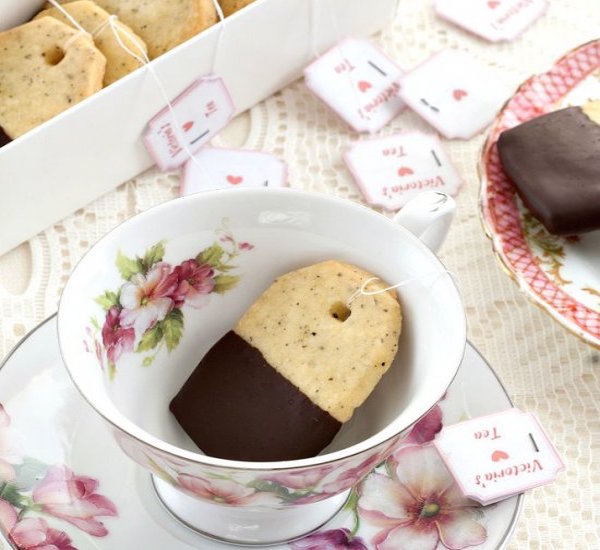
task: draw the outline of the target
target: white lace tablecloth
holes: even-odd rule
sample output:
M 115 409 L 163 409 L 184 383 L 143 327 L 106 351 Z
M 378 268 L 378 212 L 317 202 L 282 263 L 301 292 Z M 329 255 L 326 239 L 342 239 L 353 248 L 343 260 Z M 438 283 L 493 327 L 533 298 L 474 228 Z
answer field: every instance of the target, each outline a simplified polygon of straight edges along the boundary
M 526 497 L 524 509 L 511 548 L 551 549 L 600 548 L 600 354 L 584 344 L 527 301 L 496 263 L 477 216 L 478 183 L 476 166 L 483 135 L 468 141 L 450 141 L 445 144 L 466 183 L 457 200 L 459 212 L 440 256 L 459 281 L 469 322 L 469 338 L 494 367 L 518 407 L 536 414 L 550 433 L 568 467 L 555 484 L 531 491 Z M 56 310 L 60 292 L 76 260 L 100 237 L 124 219 L 177 195 L 179 180 L 178 173 L 162 174 L 152 169 L 68 217 L 0 259 L 0 356 L 4 356 L 21 337 Z M 600 36 L 600 0 L 551 0 L 549 12 L 519 39 L 511 43 L 493 44 L 484 42 L 436 18 L 428 0 L 401 0 L 398 15 L 378 40 L 403 68 L 410 68 L 440 48 L 453 47 L 465 50 L 495 70 L 512 90 L 529 75 L 544 70 L 569 49 Z M 355 136 L 309 92 L 300 80 L 235 120 L 219 137 L 216 144 L 268 151 L 287 161 L 291 186 L 363 201 L 340 157 Z M 382 131 L 386 134 L 414 128 L 428 129 L 412 112 L 405 112 Z

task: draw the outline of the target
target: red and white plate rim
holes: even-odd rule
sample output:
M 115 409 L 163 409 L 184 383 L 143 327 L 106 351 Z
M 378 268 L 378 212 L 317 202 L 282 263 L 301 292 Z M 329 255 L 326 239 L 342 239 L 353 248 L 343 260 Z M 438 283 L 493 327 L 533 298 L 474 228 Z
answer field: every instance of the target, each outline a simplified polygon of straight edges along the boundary
M 514 188 L 500 168 L 496 145 L 497 138 L 503 130 L 551 110 L 571 90 L 596 70 L 600 69 L 600 40 L 595 40 L 578 47 L 566 54 L 548 72 L 533 76 L 523 83 L 505 105 L 495 119 L 481 153 L 479 168 L 480 183 L 479 212 L 484 229 L 492 244 L 493 249 L 502 266 L 530 299 L 572 332 L 591 345 L 600 349 L 600 312 L 589 308 L 566 293 L 547 276 L 538 264 L 525 239 Z

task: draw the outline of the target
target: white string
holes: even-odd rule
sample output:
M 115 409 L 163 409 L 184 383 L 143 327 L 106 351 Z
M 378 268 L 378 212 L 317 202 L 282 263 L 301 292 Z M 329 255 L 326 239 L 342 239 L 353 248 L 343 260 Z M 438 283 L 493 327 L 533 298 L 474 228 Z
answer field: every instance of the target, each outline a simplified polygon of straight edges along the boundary
M 168 108 L 173 121 L 174 132 L 183 150 L 202 173 L 206 174 L 205 170 L 191 152 L 181 131 L 181 127 L 167 93 L 150 60 L 137 38 L 123 26 L 117 26 L 118 16 L 111 15 L 91 33 L 87 31 L 56 0 L 47 0 L 80 31 L 68 40 L 62 48 L 66 49 L 74 39 L 83 34 L 93 37 L 97 35 L 109 26 L 121 48 L 135 59 L 148 70 L 154 80 L 161 95 Z M 217 0 L 212 1 L 222 26 L 219 33 L 211 67 L 211 74 L 215 74 L 217 62 L 223 39 L 225 27 L 225 16 Z M 131 41 L 138 49 L 141 56 L 133 52 L 122 40 L 121 33 Z
M 468 392 L 466 386 L 464 378 L 459 385 L 461 393 L 462 404 L 464 413 L 468 419 L 474 418 L 478 415 L 473 414 L 470 410 L 469 404 L 470 400 L 469 398 L 472 392 Z
M 136 59 L 140 64 L 145 65 L 152 72 L 153 69 L 150 65 L 150 60 L 142 46 L 133 34 L 128 31 L 124 26 L 117 26 L 117 15 L 111 15 L 99 28 L 94 31 L 94 36 L 101 32 L 106 25 L 109 25 L 117 41 L 121 47 L 123 49 L 130 55 Z M 122 33 L 132 42 L 136 45 L 142 57 L 139 56 L 130 50 L 121 39 L 120 33 Z
M 311 48 L 315 57 L 316 58 L 320 57 L 321 53 L 317 45 L 317 41 L 318 33 L 317 34 L 319 20 L 318 15 L 318 5 L 322 3 L 317 0 L 312 0 L 310 6 L 311 43 Z M 326 0 L 329 16 L 334 31 L 335 45 L 341 40 L 341 34 L 336 15 L 332 6 L 332 0 Z
M 330 0 L 327 3 L 330 18 L 334 32 L 334 35 L 337 43 L 341 40 L 341 34 L 339 26 L 337 17 L 332 5 L 334 1 Z
M 52 5 L 62 13 L 80 32 L 85 34 L 89 34 L 78 22 L 75 18 L 74 18 L 55 0 L 48 0 L 51 5 Z
M 439 272 L 434 272 L 404 280 L 382 289 L 367 291 L 366 288 L 370 283 L 381 279 L 378 277 L 371 277 L 366 280 L 357 291 L 354 292 L 347 300 L 346 305 L 349 307 L 354 300 L 360 295 L 367 296 L 382 294 L 391 290 L 416 282 L 421 282 L 426 278 L 432 275 L 436 275 L 436 277 L 430 286 L 435 286 L 441 277 L 447 274 L 452 277 L 452 273 L 448 270 L 444 270 Z
M 315 59 L 319 57 L 320 53 L 317 46 L 317 40 L 318 32 L 317 34 L 318 27 L 318 23 L 317 10 L 318 0 L 311 0 L 310 9 L 311 38 L 311 48 Z
M 131 33 L 129 33 L 124 27 L 118 28 L 115 23 L 116 16 L 112 15 L 108 20 L 111 29 L 120 46 L 131 55 L 144 65 L 151 75 L 154 80 L 161 95 L 167 106 L 173 121 L 173 126 L 174 132 L 183 150 L 191 160 L 203 170 L 203 169 L 190 150 L 187 144 L 184 136 L 181 131 L 181 126 L 174 110 L 173 106 L 163 85 L 162 82 L 156 73 L 145 51 L 138 44 Z M 135 44 L 138 45 L 142 58 L 133 53 L 123 42 L 120 35 L 120 31 Z
M 217 0 L 211 0 L 215 8 L 221 24 L 221 28 L 218 35 L 215 53 L 213 57 L 213 61 L 211 69 L 211 73 L 216 74 L 216 67 L 219 54 L 222 48 L 222 44 L 225 33 L 226 19 L 219 3 Z
M 79 31 L 73 35 L 63 44 L 62 49 L 66 51 L 75 40 L 79 38 L 82 34 L 89 36 L 91 35 L 79 24 L 77 20 L 70 15 L 56 0 L 48 0 L 50 4 L 60 11 L 76 28 Z

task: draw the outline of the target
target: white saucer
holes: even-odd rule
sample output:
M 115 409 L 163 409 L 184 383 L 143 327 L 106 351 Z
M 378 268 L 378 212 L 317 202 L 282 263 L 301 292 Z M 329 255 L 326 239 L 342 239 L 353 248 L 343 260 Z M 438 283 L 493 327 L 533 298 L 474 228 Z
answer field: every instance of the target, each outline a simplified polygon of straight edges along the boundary
M 34 507 L 24 511 L 17 526 L 21 535 L 50 536 L 59 550 L 86 549 L 111 550 L 182 550 L 195 548 L 219 550 L 232 547 L 202 537 L 178 522 L 162 506 L 153 488 L 149 474 L 126 457 L 117 446 L 108 430 L 73 387 L 60 358 L 56 332 L 56 319 L 54 315 L 24 338 L 0 366 L 0 400 L 5 412 L 0 409 L 0 473 L 15 470 L 20 487 L 0 483 L 0 496 Z M 510 408 L 511 402 L 496 375 L 472 346 L 468 345 L 461 369 L 441 405 L 444 425 Z M 341 511 L 311 539 L 274 547 L 283 550 L 316 549 L 320 548 L 364 550 L 374 548 L 372 539 L 382 530 L 354 511 L 358 496 L 353 492 L 346 507 Z M 472 516 L 486 531 L 485 543 L 469 548 L 488 549 L 504 548 L 516 525 L 524 499 L 521 495 L 486 508 L 478 508 Z M 48 482 L 47 465 L 63 465 L 77 476 L 73 481 L 81 499 L 98 514 L 77 526 L 68 521 L 81 507 L 64 508 L 52 507 L 52 503 L 61 496 L 61 484 L 53 486 Z M 16 509 L 0 501 L 0 526 Z M 16 548 L 5 539 L 5 529 L 0 535 L 0 547 Z M 346 535 L 357 528 L 355 537 L 346 543 Z M 389 476 L 383 464 L 378 473 Z M 71 542 L 67 543 L 59 532 L 64 532 Z M 86 530 L 105 535 L 92 536 Z M 446 549 L 440 540 L 437 549 Z

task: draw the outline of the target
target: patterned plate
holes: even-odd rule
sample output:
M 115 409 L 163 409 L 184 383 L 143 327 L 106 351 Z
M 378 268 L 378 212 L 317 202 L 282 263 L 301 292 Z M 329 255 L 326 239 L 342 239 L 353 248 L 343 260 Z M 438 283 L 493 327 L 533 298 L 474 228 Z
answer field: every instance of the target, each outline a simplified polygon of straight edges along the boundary
M 74 388 L 61 361 L 56 334 L 56 318 L 52 317 L 25 338 L 0 367 L 0 549 L 35 550 L 190 550 L 194 549 L 225 550 L 232 547 L 203 538 L 174 519 L 160 504 L 148 474 L 123 454 L 102 422 Z M 413 429 L 404 445 L 386 462 L 376 467 L 352 493 L 344 508 L 319 531 L 287 545 L 277 545 L 275 550 L 394 550 L 407 547 L 443 550 L 469 547 L 484 550 L 504 548 L 515 527 L 524 497 L 516 496 L 489 507 L 475 506 L 460 496 L 441 460 L 428 442 L 443 425 L 511 408 L 511 402 L 500 382 L 482 357 L 469 345 L 456 378 L 444 399 Z M 298 480 L 291 475 L 281 479 L 281 491 L 293 491 Z M 228 496 L 217 492 L 215 499 Z
M 517 195 L 511 182 L 502 169 L 496 143 L 501 132 L 542 114 L 573 105 L 580 105 L 591 99 L 600 99 L 600 39 L 573 50 L 560 60 L 546 73 L 532 77 L 521 86 L 498 115 L 483 149 L 479 168 L 481 181 L 480 200 L 480 214 L 484 228 L 502 265 L 526 295 L 571 331 L 591 345 L 600 348 L 600 230 L 574 237 L 560 237 L 549 234 L 523 205 Z

